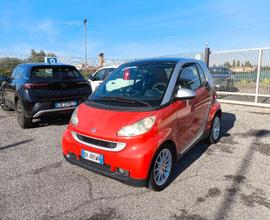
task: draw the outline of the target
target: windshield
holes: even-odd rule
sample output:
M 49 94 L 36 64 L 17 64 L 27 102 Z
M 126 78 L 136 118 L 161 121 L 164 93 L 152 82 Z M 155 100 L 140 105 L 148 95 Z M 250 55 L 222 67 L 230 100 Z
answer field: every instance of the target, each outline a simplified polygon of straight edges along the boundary
M 67 79 L 82 78 L 82 76 L 76 68 L 72 66 L 52 66 L 54 67 L 46 66 L 40 66 L 36 67 L 33 67 L 31 73 L 31 78 L 36 78 L 49 79 L 47 78 L 56 79 Z
M 93 95 L 89 98 L 91 102 L 101 103 L 105 105 L 127 107 L 154 107 L 160 105 L 168 85 L 171 76 L 175 66 L 175 63 L 142 63 L 144 64 L 136 63 L 132 65 L 125 65 L 115 70 L 98 88 Z

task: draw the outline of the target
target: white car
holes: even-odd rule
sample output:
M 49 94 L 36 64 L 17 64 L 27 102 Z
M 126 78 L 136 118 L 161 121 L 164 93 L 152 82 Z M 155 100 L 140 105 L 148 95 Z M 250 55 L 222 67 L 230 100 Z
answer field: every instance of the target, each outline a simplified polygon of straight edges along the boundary
M 92 91 L 96 91 L 95 90 L 107 77 L 111 72 L 115 70 L 118 66 L 105 66 L 107 67 L 103 67 L 99 69 L 94 73 L 90 75 L 88 80 L 92 88 Z

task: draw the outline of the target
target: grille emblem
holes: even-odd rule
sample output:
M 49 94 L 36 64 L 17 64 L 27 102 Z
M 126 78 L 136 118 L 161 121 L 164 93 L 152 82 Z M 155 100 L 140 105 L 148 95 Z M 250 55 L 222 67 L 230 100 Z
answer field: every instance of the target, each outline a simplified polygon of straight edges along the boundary
M 90 132 L 91 131 L 93 133 L 97 132 L 96 131 L 96 128 L 91 128 Z

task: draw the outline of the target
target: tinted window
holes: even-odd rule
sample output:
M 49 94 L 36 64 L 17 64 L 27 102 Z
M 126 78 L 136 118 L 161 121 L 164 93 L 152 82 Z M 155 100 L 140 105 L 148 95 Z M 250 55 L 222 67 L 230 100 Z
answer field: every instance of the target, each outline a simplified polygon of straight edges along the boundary
M 186 67 L 181 71 L 179 79 L 179 86 L 182 86 L 180 87 L 190 89 L 195 91 L 195 90 L 201 86 L 201 84 L 198 71 L 197 70 L 196 66 L 193 65 L 191 66 Z
M 197 65 L 197 66 L 199 73 L 201 81 L 201 82 L 205 82 L 206 80 L 205 74 L 204 73 L 201 67 L 199 66 L 201 65 Z
M 32 68 L 31 77 L 34 78 L 40 78 L 44 79 L 44 78 L 63 79 L 78 78 L 82 78 L 81 74 L 78 71 L 75 67 L 55 67 L 41 66 L 39 67 L 34 67 Z
M 106 69 L 103 69 L 99 71 L 95 74 L 94 79 L 98 81 L 103 80 L 106 78 Z
M 13 77 L 17 80 L 22 78 L 23 70 L 23 68 L 19 66 L 19 67 L 16 68 L 16 69 L 15 77 Z
M 11 78 L 14 79 L 15 79 L 15 75 L 16 75 L 17 68 L 15 68 L 12 73 L 12 74 Z

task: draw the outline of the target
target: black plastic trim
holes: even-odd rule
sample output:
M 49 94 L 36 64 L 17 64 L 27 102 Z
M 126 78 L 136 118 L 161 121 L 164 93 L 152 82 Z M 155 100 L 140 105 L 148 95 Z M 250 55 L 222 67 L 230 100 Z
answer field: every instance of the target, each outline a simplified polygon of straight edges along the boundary
M 101 169 L 96 166 L 89 165 L 91 164 L 89 163 L 85 163 L 79 160 L 78 160 L 74 157 L 67 157 L 65 154 L 64 157 L 66 160 L 72 164 L 76 165 L 91 171 L 111 178 L 126 184 L 138 187 L 142 187 L 146 185 L 146 179 L 137 179 L 131 178 L 127 176 L 123 176 L 119 174 L 114 172 L 108 171 L 105 169 Z

